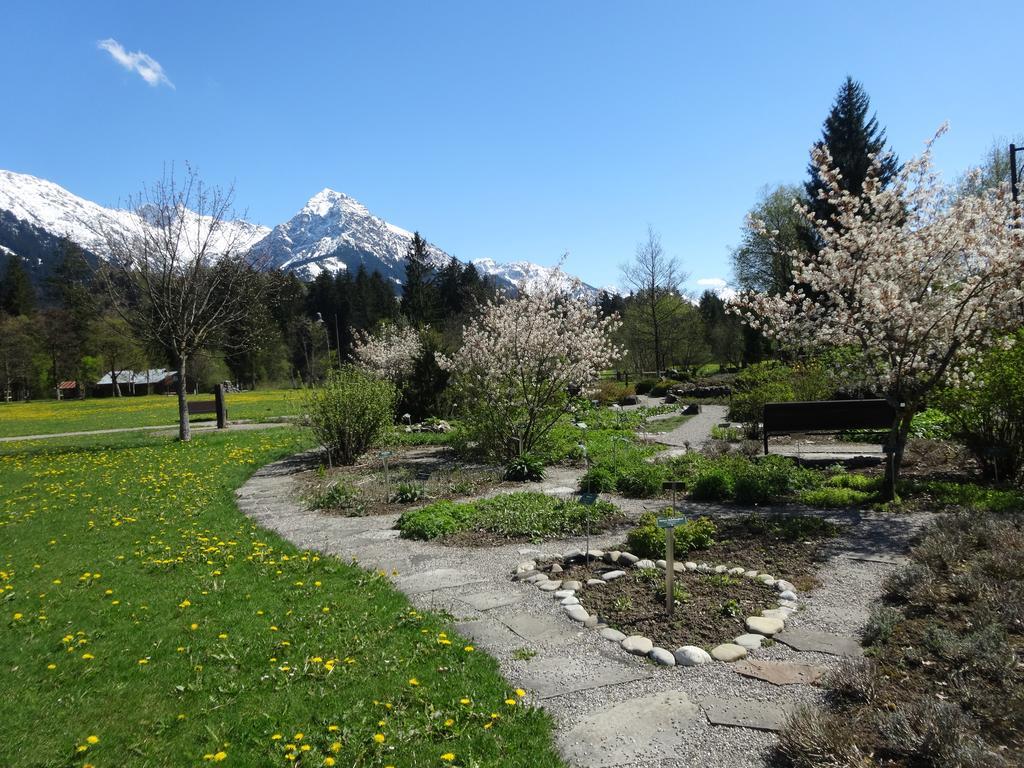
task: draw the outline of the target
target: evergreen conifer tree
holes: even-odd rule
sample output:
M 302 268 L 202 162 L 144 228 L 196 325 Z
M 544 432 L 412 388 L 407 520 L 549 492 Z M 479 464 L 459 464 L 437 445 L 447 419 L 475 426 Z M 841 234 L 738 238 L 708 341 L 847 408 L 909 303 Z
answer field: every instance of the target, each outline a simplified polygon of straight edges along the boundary
M 0 284 L 0 311 L 13 316 L 29 315 L 34 311 L 36 300 L 35 290 L 31 283 L 29 275 L 20 257 L 16 254 L 10 254 Z
M 842 173 L 842 186 L 851 192 L 860 193 L 874 157 L 882 157 L 880 172 L 878 178 L 884 188 L 893 180 L 900 167 L 895 155 L 884 157 L 887 153 L 885 131 L 880 126 L 874 113 L 869 116 L 870 104 L 869 96 L 861 83 L 848 77 L 839 90 L 830 112 L 824 123 L 821 140 L 815 145 L 827 147 L 833 160 L 833 166 Z M 826 199 L 819 199 L 819 193 L 827 186 L 812 161 L 808 168 L 810 178 L 805 184 L 806 194 L 815 217 L 820 220 L 831 221 L 836 216 L 832 206 Z M 813 233 L 806 231 L 804 235 L 810 248 L 816 252 L 819 246 Z

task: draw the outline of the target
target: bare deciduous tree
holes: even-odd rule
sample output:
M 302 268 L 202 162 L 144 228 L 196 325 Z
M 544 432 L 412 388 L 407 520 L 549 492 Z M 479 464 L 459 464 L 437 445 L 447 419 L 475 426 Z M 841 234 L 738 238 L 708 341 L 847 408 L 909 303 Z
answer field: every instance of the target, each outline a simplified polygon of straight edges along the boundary
M 227 327 L 244 319 L 259 302 L 260 280 L 244 256 L 252 234 L 248 226 L 234 221 L 231 208 L 233 192 L 205 186 L 194 169 L 188 168 L 183 182 L 177 180 L 172 171 L 128 200 L 128 208 L 135 213 L 123 228 L 104 228 L 100 233 L 108 250 L 97 272 L 116 312 L 128 322 L 143 344 L 163 350 L 178 376 L 179 439 L 187 441 L 191 439 L 187 408 L 186 364 L 192 355 L 215 342 L 229 347 L 235 342 L 222 336 Z
M 688 274 L 682 271 L 676 259 L 665 255 L 660 236 L 653 228 L 649 228 L 646 242 L 638 245 L 633 261 L 621 267 L 625 287 L 631 291 L 633 303 L 642 309 L 639 314 L 643 319 L 643 334 L 652 351 L 656 369 L 660 372 L 666 368 L 666 358 L 669 346 L 666 329 L 683 309 L 681 303 L 673 299 L 681 295 L 680 285 L 688 278 Z

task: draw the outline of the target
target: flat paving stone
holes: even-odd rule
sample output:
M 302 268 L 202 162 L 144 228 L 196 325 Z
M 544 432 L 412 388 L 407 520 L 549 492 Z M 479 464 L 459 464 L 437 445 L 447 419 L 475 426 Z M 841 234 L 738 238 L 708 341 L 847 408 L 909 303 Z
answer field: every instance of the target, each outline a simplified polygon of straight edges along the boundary
M 759 679 L 777 685 L 812 684 L 822 677 L 826 670 L 819 666 L 786 662 L 760 661 L 745 659 L 732 664 L 732 670 L 744 676 Z
M 570 625 L 563 620 L 552 617 L 527 614 L 515 614 L 500 617 L 500 620 L 514 633 L 528 642 L 538 645 L 569 642 L 574 639 L 575 634 Z
M 700 699 L 700 705 L 711 724 L 723 726 L 742 727 L 768 731 L 780 731 L 786 722 L 788 710 L 775 704 L 731 697 L 727 698 L 713 696 Z
M 471 639 L 476 644 L 485 649 L 501 649 L 519 644 L 519 638 L 507 627 L 500 623 L 487 619 L 481 619 L 454 624 L 458 633 Z
M 484 611 L 515 604 L 521 601 L 522 595 L 511 593 L 505 593 L 494 591 L 485 591 L 463 595 L 459 595 L 457 599 L 469 605 L 473 608 L 479 611 Z
M 803 629 L 789 629 L 775 635 L 774 639 L 798 651 L 807 652 L 819 652 L 839 656 L 863 656 L 863 650 L 857 640 L 853 637 Z
M 670 759 L 678 753 L 684 741 L 685 731 L 699 718 L 699 708 L 681 691 L 667 691 L 661 693 L 630 699 L 594 712 L 557 737 L 558 746 L 564 757 L 573 764 L 597 768 L 635 765 L 640 754 L 645 761 L 652 760 L 657 761 Z
M 417 573 L 412 573 L 402 576 L 395 580 L 396 586 L 402 591 L 408 594 L 415 594 L 456 587 L 487 582 L 473 572 L 448 568 L 440 568 Z
M 560 656 L 542 656 L 530 660 L 522 674 L 517 678 L 523 687 L 531 691 L 540 699 L 548 699 L 586 690 L 633 682 L 645 679 L 651 676 L 636 664 L 628 665 L 603 657 L 594 660 L 599 662 L 580 669 L 578 659 Z

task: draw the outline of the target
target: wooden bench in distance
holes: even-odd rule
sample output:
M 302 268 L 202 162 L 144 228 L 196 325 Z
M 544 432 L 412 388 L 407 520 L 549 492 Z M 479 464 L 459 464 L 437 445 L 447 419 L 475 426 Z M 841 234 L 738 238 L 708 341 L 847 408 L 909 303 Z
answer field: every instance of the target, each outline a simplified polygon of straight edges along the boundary
M 222 384 L 215 387 L 215 399 L 211 401 L 187 401 L 187 412 L 190 417 L 197 414 L 215 413 L 217 420 L 217 428 L 222 429 L 226 427 L 227 423 L 227 415 Z
M 763 412 L 763 431 L 764 453 L 768 454 L 770 435 L 818 432 L 836 432 L 855 429 L 890 429 L 895 419 L 895 408 L 885 399 L 867 399 L 861 400 L 784 402 L 765 404 Z

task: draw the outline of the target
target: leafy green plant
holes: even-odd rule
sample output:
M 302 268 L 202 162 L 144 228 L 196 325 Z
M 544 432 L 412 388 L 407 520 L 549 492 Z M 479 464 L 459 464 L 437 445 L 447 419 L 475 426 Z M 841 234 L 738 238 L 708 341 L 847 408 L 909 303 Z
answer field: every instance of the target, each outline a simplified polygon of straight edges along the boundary
M 735 427 L 728 426 L 714 425 L 711 430 L 710 435 L 712 439 L 728 442 L 741 442 L 744 438 L 743 431 Z
M 339 510 L 353 516 L 365 513 L 366 505 L 357 488 L 343 481 L 336 481 L 314 492 L 309 499 L 312 509 Z
M 514 659 L 522 661 L 528 661 L 537 655 L 537 651 L 531 648 L 523 647 L 515 650 L 512 655 Z
M 799 496 L 799 501 L 807 506 L 825 509 L 837 509 L 861 506 L 869 504 L 877 499 L 877 493 L 864 491 L 843 487 L 825 487 L 816 489 L 811 489 L 801 492 Z
M 396 388 L 389 382 L 378 379 L 354 366 L 347 365 L 330 373 L 323 385 L 308 390 L 304 400 L 304 406 L 315 437 L 337 463 L 351 465 L 364 453 L 384 438 L 392 422 L 397 398 Z
M 736 599 L 727 599 L 720 605 L 720 613 L 725 616 L 730 617 L 735 617 L 739 615 L 741 611 L 741 607 L 739 603 Z
M 693 499 L 701 501 L 720 501 L 729 498 L 733 490 L 733 481 L 727 470 L 721 467 L 713 466 L 704 470 L 694 479 L 690 493 Z
M 634 387 L 636 395 L 646 395 L 650 393 L 652 388 L 658 384 L 658 380 L 650 379 L 644 379 L 637 382 Z
M 506 465 L 505 472 L 505 479 L 520 482 L 537 482 L 543 479 L 545 472 L 544 461 L 536 455 L 525 453 L 511 459 Z
M 652 559 L 659 559 L 664 557 L 666 545 L 665 529 L 658 527 L 657 522 L 658 518 L 652 513 L 646 513 L 639 518 L 637 526 L 627 534 L 627 549 L 637 556 Z M 674 532 L 674 549 L 678 555 L 690 551 L 712 547 L 717 529 L 713 522 L 703 516 L 676 526 Z
M 580 488 L 584 491 L 592 493 L 603 493 L 615 490 L 616 486 L 616 478 L 612 471 L 605 467 L 601 466 L 593 466 L 584 474 L 580 481 Z
M 654 383 L 649 390 L 649 395 L 652 397 L 664 397 L 671 388 L 678 386 L 680 382 L 669 379 L 661 379 Z
M 582 535 L 588 530 L 600 532 L 621 519 L 621 514 L 615 506 L 601 500 L 593 504 L 582 504 L 573 500 L 565 500 L 539 493 L 517 492 L 460 504 L 447 501 L 436 502 L 416 510 L 405 512 L 399 519 L 396 525 L 404 538 L 429 539 L 468 530 L 481 531 L 504 537 L 528 537 L 535 538 Z
M 659 495 L 665 476 L 665 469 L 660 465 L 644 462 L 640 462 L 624 469 L 619 475 L 616 481 L 616 489 L 626 496 L 637 498 L 647 498 Z
M 613 603 L 613 609 L 617 612 L 623 612 L 632 610 L 633 606 L 633 602 L 631 597 L 627 595 L 616 597 Z
M 395 494 L 393 496 L 394 501 L 400 503 L 412 503 L 427 498 L 426 488 L 421 483 L 407 482 L 403 482 L 398 484 Z

